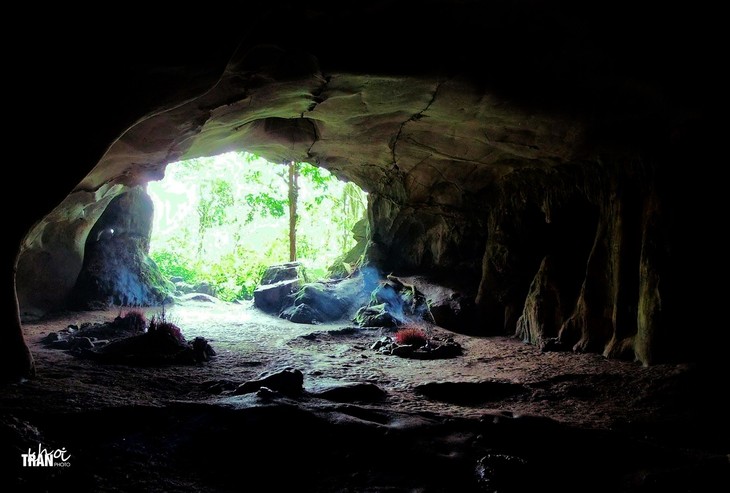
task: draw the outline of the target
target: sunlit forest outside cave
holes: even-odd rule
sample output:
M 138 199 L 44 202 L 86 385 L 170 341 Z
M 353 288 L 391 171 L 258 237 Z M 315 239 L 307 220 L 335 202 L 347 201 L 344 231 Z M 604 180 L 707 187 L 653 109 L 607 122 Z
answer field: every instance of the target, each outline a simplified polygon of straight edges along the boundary
M 215 156 L 199 158 L 168 164 L 164 179 L 148 183 L 148 190 L 155 208 L 150 254 L 164 274 L 179 283 L 208 286 L 222 300 L 250 299 L 267 266 L 289 261 L 294 257 L 302 264 L 308 280 L 342 276 L 355 266 L 345 262 L 346 255 L 357 244 L 352 230 L 366 228 L 367 194 L 353 183 L 340 181 L 327 170 L 305 163 L 274 164 L 247 152 L 232 152 Z M 293 211 L 295 222 L 290 224 Z

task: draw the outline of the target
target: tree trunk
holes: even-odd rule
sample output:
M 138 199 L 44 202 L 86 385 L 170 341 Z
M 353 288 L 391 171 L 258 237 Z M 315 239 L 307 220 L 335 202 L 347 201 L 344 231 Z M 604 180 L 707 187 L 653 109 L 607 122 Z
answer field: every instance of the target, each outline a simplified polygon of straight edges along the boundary
M 296 233 L 297 213 L 298 189 L 298 167 L 296 162 L 292 161 L 289 164 L 288 196 L 289 202 L 289 239 L 290 261 L 297 261 Z

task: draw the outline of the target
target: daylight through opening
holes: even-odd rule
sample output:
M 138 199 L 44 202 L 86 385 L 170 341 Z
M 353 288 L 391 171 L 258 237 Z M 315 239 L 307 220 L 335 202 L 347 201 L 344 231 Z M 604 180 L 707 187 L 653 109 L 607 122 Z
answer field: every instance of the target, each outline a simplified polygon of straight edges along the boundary
M 301 264 L 306 279 L 311 281 L 347 275 L 361 263 L 363 252 L 357 251 L 358 239 L 367 236 L 367 194 L 353 183 L 341 181 L 327 170 L 305 163 L 274 164 L 248 152 L 231 152 L 172 163 L 167 166 L 164 179 L 148 183 L 147 191 L 154 204 L 154 218 L 149 253 L 165 276 L 175 283 L 178 291 L 203 292 L 227 301 L 250 299 L 267 266 L 295 260 Z

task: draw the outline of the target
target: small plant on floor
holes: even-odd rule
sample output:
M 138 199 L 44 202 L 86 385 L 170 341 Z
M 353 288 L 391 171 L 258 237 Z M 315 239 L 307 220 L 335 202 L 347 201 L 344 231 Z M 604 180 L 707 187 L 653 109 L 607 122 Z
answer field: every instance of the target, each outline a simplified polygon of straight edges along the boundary
M 140 310 L 132 309 L 122 316 L 121 314 L 116 318 L 115 322 L 120 325 L 123 329 L 135 332 L 144 332 L 147 325 L 147 320 L 145 314 Z
M 395 341 L 401 345 L 410 345 L 416 347 L 421 347 L 426 345 L 428 341 L 427 336 L 424 330 L 414 325 L 407 325 L 395 332 Z
M 161 314 L 153 316 L 148 329 L 148 333 L 156 336 L 169 337 L 171 338 L 180 344 L 186 344 L 186 340 L 183 335 L 180 328 L 174 323 L 166 318 L 164 308 Z

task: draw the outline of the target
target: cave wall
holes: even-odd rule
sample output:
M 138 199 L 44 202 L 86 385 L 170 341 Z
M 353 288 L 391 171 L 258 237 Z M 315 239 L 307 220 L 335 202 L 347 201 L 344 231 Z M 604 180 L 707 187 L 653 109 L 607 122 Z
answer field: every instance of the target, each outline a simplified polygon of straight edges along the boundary
M 632 158 L 625 157 L 603 165 L 597 163 L 572 166 L 546 173 L 529 170 L 507 177 L 500 185 L 500 194 L 490 222 L 490 233 L 482 267 L 483 273 L 477 303 L 492 333 L 514 333 L 525 341 L 546 348 L 601 353 L 608 357 L 642 361 L 647 364 L 670 359 L 675 355 L 652 351 L 654 335 L 663 332 L 662 325 L 673 309 L 662 304 L 664 289 L 670 289 L 669 285 L 658 286 L 657 279 L 663 276 L 662 267 L 666 263 L 671 245 L 664 240 L 669 225 L 656 215 L 658 197 L 655 174 L 662 170 Z M 644 243 L 650 236 L 653 248 Z
M 124 190 L 122 185 L 99 187 L 95 192 L 85 192 L 69 195 L 49 213 L 36 222 L 24 238 L 18 258 L 16 287 L 21 316 L 25 320 L 30 320 L 66 306 L 79 274 L 84 260 L 84 249 L 89 233 L 112 199 Z
M 548 168 L 518 168 L 488 183 L 468 204 L 462 195 L 462 208 L 432 203 L 414 205 L 412 195 L 399 202 L 389 196 L 371 195 L 370 213 L 373 235 L 368 257 L 387 272 L 426 274 L 475 298 L 476 312 L 450 329 L 475 334 L 513 335 L 547 350 L 566 350 L 600 353 L 607 357 L 641 361 L 646 364 L 680 360 L 688 354 L 681 349 L 687 344 L 681 333 L 668 327 L 685 311 L 683 307 L 666 303 L 666 296 L 679 289 L 667 268 L 673 246 L 670 237 L 676 222 L 662 202 L 677 200 L 666 187 L 670 165 L 638 150 L 627 154 L 607 150 L 592 160 L 577 161 Z
M 83 250 L 84 257 L 82 266 L 65 306 L 78 310 L 106 309 L 115 306 L 158 306 L 170 301 L 174 287 L 164 277 L 155 263 L 149 256 L 154 210 L 153 202 L 143 187 L 136 186 L 127 189 L 112 199 L 90 231 Z

